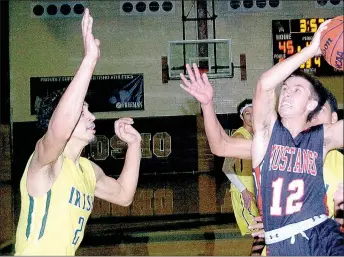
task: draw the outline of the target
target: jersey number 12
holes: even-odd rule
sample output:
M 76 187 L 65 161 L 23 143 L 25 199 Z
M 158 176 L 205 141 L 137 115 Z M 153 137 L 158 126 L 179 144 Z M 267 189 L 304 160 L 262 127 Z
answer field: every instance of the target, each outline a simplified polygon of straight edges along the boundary
M 289 215 L 300 211 L 302 207 L 303 203 L 299 201 L 302 196 L 303 196 L 304 192 L 304 181 L 301 179 L 298 179 L 291 181 L 288 186 L 288 192 L 292 191 L 294 193 L 292 193 L 287 197 L 285 209 L 285 215 Z M 270 206 L 270 214 L 274 216 L 278 216 L 282 215 L 281 198 L 284 179 L 283 178 L 279 178 L 272 182 L 273 191 L 272 204 L 272 206 Z

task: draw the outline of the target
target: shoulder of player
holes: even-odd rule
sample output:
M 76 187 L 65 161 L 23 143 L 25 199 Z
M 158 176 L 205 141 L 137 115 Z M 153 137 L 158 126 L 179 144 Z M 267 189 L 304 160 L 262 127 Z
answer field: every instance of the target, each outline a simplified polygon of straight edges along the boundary
M 97 164 L 92 161 L 88 159 L 89 162 L 94 170 L 98 170 L 101 169 Z
M 97 182 L 104 174 L 105 174 L 101 167 L 100 168 L 97 164 L 90 160 L 88 160 L 90 163 L 94 171 L 95 177 Z
M 39 173 L 43 172 L 49 174 L 49 177 L 55 177 L 55 175 L 59 174 L 60 171 L 62 167 L 63 162 L 63 158 L 62 153 L 57 160 L 53 162 L 46 165 L 42 166 L 38 163 L 37 156 L 36 152 L 34 152 L 30 163 L 28 167 L 28 172 L 33 173 Z
M 325 158 L 325 164 L 327 163 L 331 163 L 333 166 L 334 162 L 336 165 L 343 165 L 344 155 L 339 151 L 334 149 L 334 150 L 329 151 Z
M 33 155 L 27 171 L 26 185 L 27 191 L 29 195 L 37 197 L 41 196 L 48 192 L 53 186 L 59 176 L 62 169 L 63 161 L 62 155 L 53 163 L 48 164 L 43 166 L 41 166 L 35 162 L 35 155 Z
M 275 126 L 279 126 L 278 130 L 282 130 L 280 129 L 285 126 L 280 122 L 279 123 L 277 118 L 275 121 L 271 120 L 271 122 L 264 122 L 262 125 L 261 129 L 257 130 L 254 130 L 253 138 L 255 139 L 255 143 L 263 143 L 261 142 L 268 143 L 270 140 L 272 135 L 275 128 Z
M 324 175 L 325 183 L 327 180 L 327 183 L 332 183 L 336 184 L 338 181 L 342 181 L 343 179 L 343 174 L 344 162 L 343 154 L 337 150 L 332 150 L 326 155 L 324 163 Z M 331 177 L 336 179 L 332 180 L 328 180 L 328 178 L 332 178 Z

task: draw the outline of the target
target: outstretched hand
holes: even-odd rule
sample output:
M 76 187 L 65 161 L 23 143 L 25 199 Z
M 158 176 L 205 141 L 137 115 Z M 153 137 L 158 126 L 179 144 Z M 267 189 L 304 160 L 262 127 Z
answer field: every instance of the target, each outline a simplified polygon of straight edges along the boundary
M 133 128 L 132 125 L 134 123 L 132 118 L 122 118 L 115 121 L 114 126 L 116 135 L 123 141 L 129 145 L 138 144 L 141 142 L 141 136 L 136 129 Z
M 94 36 L 92 32 L 93 23 L 93 19 L 89 12 L 89 8 L 86 8 L 84 12 L 84 13 L 82 21 L 82 31 L 85 54 L 85 56 L 87 56 L 93 58 L 97 60 L 99 58 L 100 54 L 99 45 L 100 47 L 100 42 L 99 40 L 94 38 Z
M 194 62 L 193 67 L 193 71 L 188 63 L 187 65 L 186 63 L 186 68 L 190 78 L 190 80 L 189 80 L 181 73 L 180 75 L 182 80 L 184 84 L 180 84 L 181 89 L 182 88 L 197 99 L 201 104 L 205 105 L 211 102 L 213 98 L 213 88 L 209 81 L 207 76 L 206 73 L 200 74 L 199 70 L 196 64 Z
M 322 53 L 320 48 L 320 44 L 322 36 L 322 32 L 326 30 L 327 28 L 328 23 L 332 21 L 331 20 L 330 18 L 329 20 L 327 20 L 321 24 L 316 32 L 315 32 L 312 40 L 310 46 L 314 51 L 314 55 L 317 56 L 321 55 Z

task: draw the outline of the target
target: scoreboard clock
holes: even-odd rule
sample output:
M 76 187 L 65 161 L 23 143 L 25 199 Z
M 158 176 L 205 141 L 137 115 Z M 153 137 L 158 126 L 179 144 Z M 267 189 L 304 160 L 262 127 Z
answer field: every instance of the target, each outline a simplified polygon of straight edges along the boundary
M 301 51 L 305 47 L 310 44 L 314 34 L 317 30 L 320 24 L 329 18 L 308 18 L 306 19 L 276 20 L 272 21 L 273 50 L 273 59 L 274 65 L 282 61 L 292 55 Z M 336 69 L 329 65 L 323 57 L 319 56 L 320 57 L 314 57 L 308 60 L 300 66 L 300 70 L 318 76 L 339 76 L 344 74 L 343 72 Z

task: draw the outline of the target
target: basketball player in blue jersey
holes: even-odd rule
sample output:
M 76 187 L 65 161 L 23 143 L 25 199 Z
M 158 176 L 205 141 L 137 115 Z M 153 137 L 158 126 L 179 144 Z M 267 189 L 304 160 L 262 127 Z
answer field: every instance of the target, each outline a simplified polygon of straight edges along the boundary
M 196 98 L 201 104 L 204 120 L 205 128 L 211 149 L 214 154 L 225 157 L 239 156 L 239 158 L 247 159 L 251 158 L 250 152 L 252 142 L 249 140 L 229 137 L 221 126 L 216 116 L 213 106 L 213 86 L 209 83 L 206 73 L 201 76 L 195 63 L 192 70 L 190 66 L 186 65 L 187 70 L 190 77 L 190 81 L 186 79 L 182 73 L 181 76 L 183 84 L 179 85 L 186 91 Z M 331 168 L 343 166 L 342 155 L 339 151 L 331 151 L 328 157 L 333 156 L 341 156 L 341 158 L 330 158 L 331 161 L 326 160 L 324 174 L 325 172 L 325 181 L 328 185 L 328 193 L 337 191 L 339 192 L 335 195 L 343 200 L 343 195 L 340 190 L 342 188 L 337 189 L 338 181 L 342 181 L 343 174 L 338 174 L 337 170 Z M 337 106 L 336 100 L 330 92 L 328 92 L 327 101 L 323 108 L 311 122 L 312 123 L 306 126 L 324 123 L 331 123 L 337 121 L 338 118 L 336 114 Z M 335 211 L 333 201 L 331 207 L 331 202 L 333 198 L 333 193 L 328 195 L 329 211 L 332 216 Z M 262 227 L 261 224 L 254 225 L 252 229 L 258 229 Z M 255 236 L 259 236 L 259 232 L 252 235 Z M 260 249 L 263 249 L 264 244 L 262 244 Z
M 344 171 L 343 154 L 336 150 L 331 150 L 326 156 L 324 166 L 324 180 L 327 198 L 327 208 L 328 206 L 329 217 L 333 218 L 337 221 L 343 226 L 343 218 L 338 211 L 342 207 L 341 204 L 343 201 L 343 192 L 340 192 L 341 186 L 342 185 L 341 181 L 343 181 Z M 327 100 L 321 111 L 308 123 L 308 127 L 329 123 L 335 123 L 338 119 L 337 111 L 338 109 L 337 102 L 335 98 L 331 92 L 327 90 L 328 94 Z M 254 231 L 251 236 L 264 238 L 264 227 L 262 221 L 261 216 L 255 218 L 257 223 L 250 226 L 250 230 Z M 264 251 L 262 255 L 266 255 L 266 251 Z
M 100 54 L 99 47 L 99 40 L 95 39 L 92 33 L 93 20 L 86 8 L 82 22 L 82 31 L 85 55 L 76 74 L 62 96 L 55 94 L 45 99 L 38 113 L 38 123 L 41 128 L 46 130 L 44 135 L 36 144 L 35 150 L 29 159 L 20 183 L 21 199 L 21 210 L 16 234 L 15 255 L 29 255 L 33 256 L 42 255 L 74 255 L 84 236 L 85 226 L 93 208 L 94 196 L 112 203 L 123 206 L 131 205 L 137 186 L 141 156 L 141 136 L 132 126 L 133 122 L 131 118 L 123 118 L 116 121 L 114 127 L 116 135 L 128 145 L 124 166 L 120 176 L 117 180 L 105 175 L 101 168 L 91 161 L 80 156 L 82 151 L 95 137 L 95 116 L 88 110 L 88 106 L 84 101 L 93 72 Z
M 263 219 L 268 255 L 344 255 L 344 237 L 337 222 L 328 218 L 325 200 L 326 193 L 324 185 L 323 172 L 323 164 L 326 154 L 333 149 L 343 147 L 343 119 L 332 124 L 319 125 L 305 130 L 306 125 L 323 106 L 326 101 L 326 91 L 318 80 L 306 74 L 293 72 L 310 58 L 321 54 L 320 47 L 321 32 L 326 28 L 329 19 L 321 25 L 315 34 L 311 44 L 298 53 L 277 64 L 261 76 L 256 87 L 253 103 L 253 120 L 254 134 L 252 146 L 252 164 L 254 168 L 256 183 L 258 190 L 258 204 L 263 212 Z M 278 115 L 275 110 L 276 96 L 275 89 L 282 84 L 278 105 Z
M 183 74 L 180 75 L 184 83 L 181 87 L 197 99 L 201 104 L 203 112 L 204 121 L 207 137 L 212 139 L 210 144 L 213 153 L 225 157 L 231 157 L 240 154 L 239 158 L 250 158 L 251 140 L 245 140 L 237 138 L 231 138 L 224 130 L 221 126 L 216 116 L 213 106 L 213 89 L 207 78 L 206 74 L 200 76 L 196 64 L 193 71 L 188 64 L 187 67 L 188 73 L 194 78 L 194 82 L 187 80 Z M 324 170 L 325 182 L 327 190 L 327 200 L 329 212 L 329 216 L 333 217 L 337 206 L 343 209 L 343 205 L 337 205 L 343 202 L 343 192 L 342 183 L 338 185 L 338 181 L 343 181 L 343 157 L 341 153 L 333 149 L 326 157 L 326 161 L 324 165 Z M 312 126 L 324 123 L 332 123 L 338 121 L 337 110 L 337 103 L 332 93 L 328 91 L 327 101 L 320 112 L 317 114 L 307 126 Z M 251 226 L 251 229 L 256 231 L 251 235 L 255 237 L 260 236 L 264 237 L 263 225 L 261 222 Z M 265 245 L 261 241 L 260 244 L 255 246 L 256 248 L 252 254 L 259 254 Z M 343 225 L 343 220 L 336 219 Z M 262 217 L 257 217 L 258 219 Z

